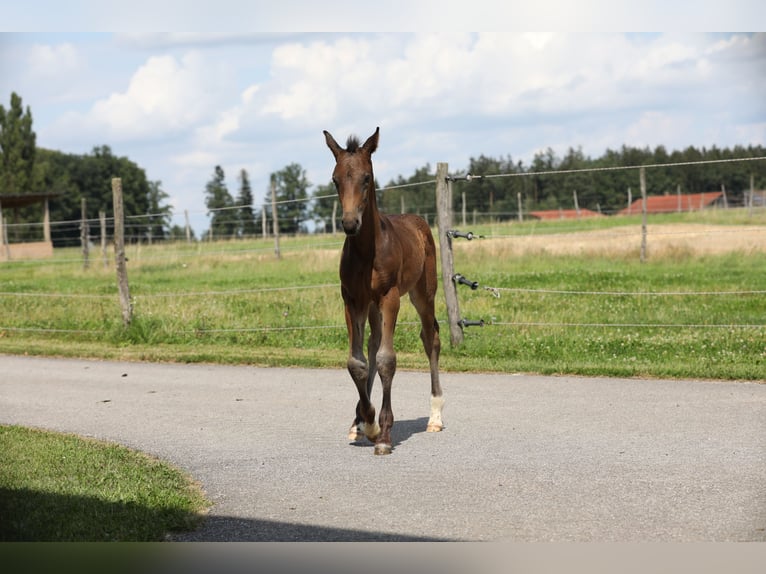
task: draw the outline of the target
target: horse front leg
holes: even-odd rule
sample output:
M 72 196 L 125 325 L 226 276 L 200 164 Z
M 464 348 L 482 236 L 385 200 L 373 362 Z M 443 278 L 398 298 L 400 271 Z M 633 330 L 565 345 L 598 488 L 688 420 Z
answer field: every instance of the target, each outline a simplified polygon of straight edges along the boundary
M 391 430 L 394 422 L 391 399 L 392 384 L 396 369 L 396 356 L 393 344 L 394 334 L 400 303 L 398 291 L 393 288 L 381 302 L 380 309 L 381 324 L 380 345 L 376 358 L 376 364 L 382 384 L 382 403 L 379 418 L 380 433 L 375 442 L 374 455 L 386 455 L 392 452 Z
M 375 420 L 375 409 L 370 400 L 370 392 L 368 387 L 369 371 L 369 366 L 363 351 L 363 343 L 366 317 L 366 313 L 355 311 L 346 305 L 346 319 L 349 337 L 349 355 L 347 363 L 347 367 L 359 394 L 359 400 L 356 407 L 356 415 L 348 433 L 349 440 L 359 440 L 361 432 L 371 441 L 375 441 L 381 431 Z

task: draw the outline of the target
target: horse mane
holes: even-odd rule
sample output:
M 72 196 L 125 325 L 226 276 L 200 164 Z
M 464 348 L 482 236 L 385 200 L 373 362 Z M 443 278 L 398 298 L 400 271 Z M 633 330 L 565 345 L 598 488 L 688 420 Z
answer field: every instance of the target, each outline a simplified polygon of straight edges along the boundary
M 354 135 L 348 136 L 346 151 L 349 153 L 354 153 L 359 150 L 360 143 L 358 137 Z

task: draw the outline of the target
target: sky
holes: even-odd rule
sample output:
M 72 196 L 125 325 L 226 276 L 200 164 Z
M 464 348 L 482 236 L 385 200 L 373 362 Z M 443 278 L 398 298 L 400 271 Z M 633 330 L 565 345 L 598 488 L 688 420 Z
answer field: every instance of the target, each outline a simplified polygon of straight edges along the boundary
M 426 164 L 449 163 L 450 173 L 467 169 L 471 157 L 488 156 L 530 163 L 536 153 L 551 147 L 560 157 L 574 147 L 593 157 L 622 146 L 680 148 L 766 144 L 766 33 L 746 31 L 766 23 L 764 2 L 732 1 L 724 12 L 715 2 L 642 2 L 640 11 L 620 1 L 537 2 L 535 12 L 520 3 L 472 1 L 470 16 L 443 10 L 448 2 L 308 2 L 297 0 L 246 3 L 185 1 L 114 3 L 73 0 L 67 4 L 33 1 L 3 5 L 4 29 L 37 31 L 0 33 L 0 102 L 7 107 L 15 91 L 31 109 L 38 146 L 82 155 L 103 144 L 145 169 L 148 179 L 161 182 L 174 211 L 173 224 L 183 225 L 186 210 L 198 238 L 209 226 L 203 192 L 217 164 L 224 169 L 229 190 L 236 197 L 240 170 L 247 169 L 257 205 L 264 201 L 270 174 L 296 162 L 303 167 L 312 186 L 328 184 L 333 163 L 321 132 L 328 129 L 341 144 L 353 133 L 363 140 L 380 127 L 380 144 L 373 158 L 376 177 L 381 186 L 400 175 L 407 177 Z M 192 31 L 166 32 L 176 27 Z

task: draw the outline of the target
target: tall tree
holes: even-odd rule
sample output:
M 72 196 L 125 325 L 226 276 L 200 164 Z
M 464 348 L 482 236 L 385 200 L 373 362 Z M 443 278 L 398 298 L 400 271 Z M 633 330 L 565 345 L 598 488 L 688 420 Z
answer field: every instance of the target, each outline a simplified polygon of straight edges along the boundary
M 253 196 L 248 174 L 245 169 L 241 169 L 239 177 L 240 186 L 237 201 L 239 208 L 239 231 L 242 236 L 247 237 L 252 237 L 257 233 L 255 215 L 253 209 Z
M 162 205 L 163 200 L 167 200 L 169 196 L 161 187 L 161 181 L 150 181 L 148 184 L 148 207 L 149 219 L 148 223 L 150 233 L 153 240 L 168 238 L 172 208 L 168 205 Z
M 10 108 L 6 110 L 0 103 L 0 193 L 13 194 L 29 193 L 33 191 L 33 178 L 35 155 L 36 135 L 32 128 L 33 121 L 29 106 L 24 112 L 22 104 L 22 98 L 14 92 L 11 96 Z
M 211 224 L 210 231 L 215 239 L 225 238 L 230 238 L 236 234 L 237 230 L 237 216 L 234 209 L 233 199 L 226 186 L 224 170 L 218 164 L 214 169 L 214 173 L 211 179 L 206 185 L 206 205 L 211 214 Z
M 154 238 L 164 237 L 167 232 L 158 230 L 157 225 L 167 226 L 167 220 L 163 217 L 161 222 L 147 220 L 146 213 L 169 214 L 172 208 L 161 203 L 168 197 L 163 192 L 153 193 L 144 170 L 128 158 L 115 156 L 108 145 L 94 147 L 90 154 L 65 154 L 61 152 L 39 148 L 36 155 L 36 170 L 37 188 L 58 194 L 50 203 L 51 219 L 55 223 L 51 229 L 54 246 L 75 245 L 79 243 L 78 222 L 80 218 L 81 199 L 85 197 L 87 204 L 87 218 L 96 219 L 100 209 L 111 215 L 113 208 L 111 179 L 118 176 L 122 181 L 125 213 L 128 218 L 126 222 L 126 234 L 131 241 L 142 241 L 146 239 L 150 225 L 154 225 L 152 233 Z M 41 217 L 39 212 L 27 221 L 39 222 Z M 111 219 L 107 219 L 107 232 L 111 234 L 112 224 Z
M 308 212 L 308 188 L 310 184 L 306 177 L 306 172 L 299 164 L 293 163 L 271 175 L 276 187 L 276 194 L 278 202 L 277 211 L 279 219 L 279 230 L 284 233 L 295 233 L 307 231 L 305 224 Z
M 337 212 L 339 208 L 333 206 L 338 202 L 338 196 L 334 184 L 330 184 L 317 186 L 313 194 L 313 205 L 312 214 L 315 224 L 315 228 L 316 232 L 331 232 L 333 228 L 332 221 L 333 211 L 336 211 L 336 219 L 341 215 Z
M 400 176 L 395 180 L 391 180 L 386 186 L 386 190 L 378 193 L 379 206 L 385 213 L 400 213 L 403 207 L 405 213 L 414 213 L 426 216 L 435 212 L 435 185 L 424 183 L 434 181 L 434 172 L 428 163 L 416 169 L 413 175 L 406 179 Z M 423 183 L 425 185 L 409 185 Z M 403 185 L 408 187 L 397 187 Z

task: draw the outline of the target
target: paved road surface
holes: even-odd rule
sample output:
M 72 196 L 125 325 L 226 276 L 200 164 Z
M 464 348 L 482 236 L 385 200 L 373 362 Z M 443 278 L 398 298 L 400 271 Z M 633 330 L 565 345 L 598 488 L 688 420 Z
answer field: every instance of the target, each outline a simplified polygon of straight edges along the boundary
M 355 402 L 353 386 L 344 370 L 270 369 L 224 366 L 127 363 L 0 356 L 0 422 L 41 427 L 115 441 L 159 456 L 185 469 L 201 482 L 214 505 L 207 523 L 198 531 L 178 536 L 182 540 L 231 541 L 425 540 L 524 541 L 766 541 L 766 384 L 506 375 L 444 374 L 446 430 L 438 434 L 425 433 L 429 404 L 427 373 L 399 372 L 394 383 L 394 453 L 388 457 L 375 457 L 369 444 L 351 444 L 345 437 Z

